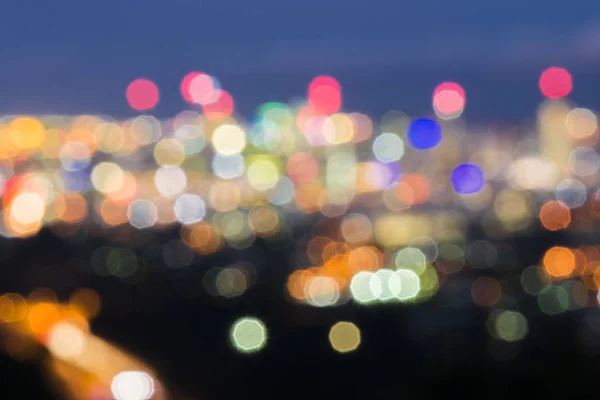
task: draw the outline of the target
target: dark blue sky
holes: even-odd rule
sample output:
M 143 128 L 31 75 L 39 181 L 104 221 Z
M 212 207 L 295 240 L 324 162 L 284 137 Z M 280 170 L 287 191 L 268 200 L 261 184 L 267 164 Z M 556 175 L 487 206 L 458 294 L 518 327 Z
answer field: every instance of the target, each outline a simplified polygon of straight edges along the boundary
M 453 1 L 447 0 L 396 1 L 390 0 L 278 0 L 3 0 L 0 12 L 0 112 L 5 113 L 107 113 L 117 116 L 133 115 L 124 100 L 124 89 L 132 79 L 143 76 L 154 80 L 161 90 L 161 101 L 155 112 L 159 116 L 171 116 L 185 106 L 178 92 L 179 80 L 188 71 L 201 70 L 216 76 L 233 95 L 241 112 L 247 114 L 263 101 L 288 99 L 304 94 L 308 81 L 317 74 L 334 74 L 344 87 L 345 107 L 378 115 L 389 109 L 400 109 L 414 114 L 428 112 L 432 88 L 442 80 L 456 80 L 466 88 L 469 101 L 467 117 L 475 119 L 518 119 L 530 115 L 540 98 L 536 85 L 540 70 L 551 65 L 564 66 L 573 72 L 575 81 L 574 101 L 593 108 L 600 106 L 600 16 L 597 0 L 560 1 L 556 0 Z

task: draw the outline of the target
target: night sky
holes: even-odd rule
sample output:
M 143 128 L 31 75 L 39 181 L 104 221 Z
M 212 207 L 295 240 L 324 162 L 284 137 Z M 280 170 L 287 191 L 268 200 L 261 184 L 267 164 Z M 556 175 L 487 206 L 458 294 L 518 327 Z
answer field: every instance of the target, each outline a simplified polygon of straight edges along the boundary
M 443 80 L 456 80 L 466 88 L 469 102 L 465 116 L 470 120 L 518 120 L 530 118 L 541 98 L 536 82 L 542 69 L 552 65 L 565 67 L 574 74 L 573 101 L 588 108 L 600 108 L 600 80 L 595 77 L 600 67 L 600 10 L 595 0 L 564 1 L 510 0 L 500 2 L 429 0 L 418 1 L 356 0 L 337 1 L 317 0 L 294 1 L 110 0 L 7 0 L 2 2 L 0 32 L 0 111 L 4 114 L 20 113 L 109 114 L 119 118 L 135 115 L 128 107 L 123 93 L 128 83 L 139 76 L 154 80 L 161 90 L 161 101 L 153 113 L 163 117 L 172 116 L 185 107 L 178 90 L 181 77 L 194 69 L 214 75 L 235 98 L 238 111 L 247 117 L 262 102 L 303 96 L 310 79 L 319 74 L 333 74 L 344 87 L 346 109 L 370 113 L 375 119 L 389 109 L 399 109 L 414 115 L 429 113 L 432 88 Z

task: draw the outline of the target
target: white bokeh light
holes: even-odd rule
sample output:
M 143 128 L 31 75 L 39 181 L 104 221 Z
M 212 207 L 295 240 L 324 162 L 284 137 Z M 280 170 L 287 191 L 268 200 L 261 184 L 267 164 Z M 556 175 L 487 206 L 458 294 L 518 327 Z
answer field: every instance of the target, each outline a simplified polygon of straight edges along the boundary
M 386 163 L 400 160 L 404 153 L 404 142 L 398 135 L 391 133 L 383 133 L 377 137 L 373 143 L 373 153 L 378 160 Z
M 581 182 L 577 180 L 573 179 L 565 179 L 558 184 L 556 188 L 556 199 L 561 202 L 565 204 L 568 208 L 574 208 L 579 207 L 585 203 L 587 195 L 587 191 L 585 185 Z
M 111 392 L 116 400 L 148 400 L 153 396 L 155 389 L 154 380 L 148 373 L 141 371 L 123 371 L 114 377 L 111 384 Z
M 190 194 L 184 194 L 177 199 L 174 205 L 174 212 L 178 221 L 185 225 L 200 222 L 204 217 L 206 213 L 206 204 L 199 196 Z
M 187 186 L 187 178 L 185 172 L 179 167 L 160 167 L 155 174 L 155 185 L 160 194 L 164 197 L 173 197 L 183 192 Z
M 139 229 L 147 228 L 153 226 L 156 222 L 158 218 L 158 210 L 156 205 L 152 201 L 144 199 L 138 199 L 133 202 L 129 205 L 127 214 L 130 224 L 135 227 Z

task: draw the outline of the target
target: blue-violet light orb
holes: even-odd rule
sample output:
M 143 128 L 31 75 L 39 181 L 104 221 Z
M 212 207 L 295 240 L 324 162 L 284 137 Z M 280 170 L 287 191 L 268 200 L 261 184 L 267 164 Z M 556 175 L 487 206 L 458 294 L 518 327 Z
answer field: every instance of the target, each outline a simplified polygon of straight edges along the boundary
M 479 192 L 483 187 L 485 183 L 485 179 L 483 171 L 479 166 L 472 164 L 461 164 L 454 169 L 451 176 L 451 182 L 455 191 L 460 194 L 471 194 Z
M 439 144 L 442 138 L 440 125 L 436 121 L 429 119 L 421 118 L 413 121 L 409 127 L 408 136 L 409 141 L 412 147 L 418 150 L 424 150 L 433 148 Z

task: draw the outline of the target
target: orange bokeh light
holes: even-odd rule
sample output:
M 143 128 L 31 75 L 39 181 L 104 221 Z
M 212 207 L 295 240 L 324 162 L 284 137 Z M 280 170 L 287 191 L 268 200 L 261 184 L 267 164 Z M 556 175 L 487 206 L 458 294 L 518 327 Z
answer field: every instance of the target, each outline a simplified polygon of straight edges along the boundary
M 34 334 L 42 336 L 46 334 L 54 324 L 61 319 L 61 315 L 56 305 L 49 303 L 38 303 L 31 307 L 28 314 L 28 318 L 29 326 Z
M 569 208 L 561 202 L 557 201 L 548 201 L 541 207 L 539 217 L 540 217 L 540 221 L 545 228 L 551 231 L 556 231 L 568 227 L 571 221 L 571 213 Z
M 430 185 L 428 180 L 420 174 L 406 174 L 396 187 L 395 191 L 397 198 L 407 205 L 413 205 L 426 202 L 430 196 Z
M 348 255 L 348 265 L 350 270 L 355 274 L 361 271 L 375 271 L 383 266 L 383 255 L 379 249 L 373 246 L 362 246 L 352 250 Z
M 564 247 L 555 246 L 548 250 L 543 257 L 543 265 L 550 276 L 557 277 L 565 277 L 570 275 L 576 267 L 576 259 L 572 250 Z

